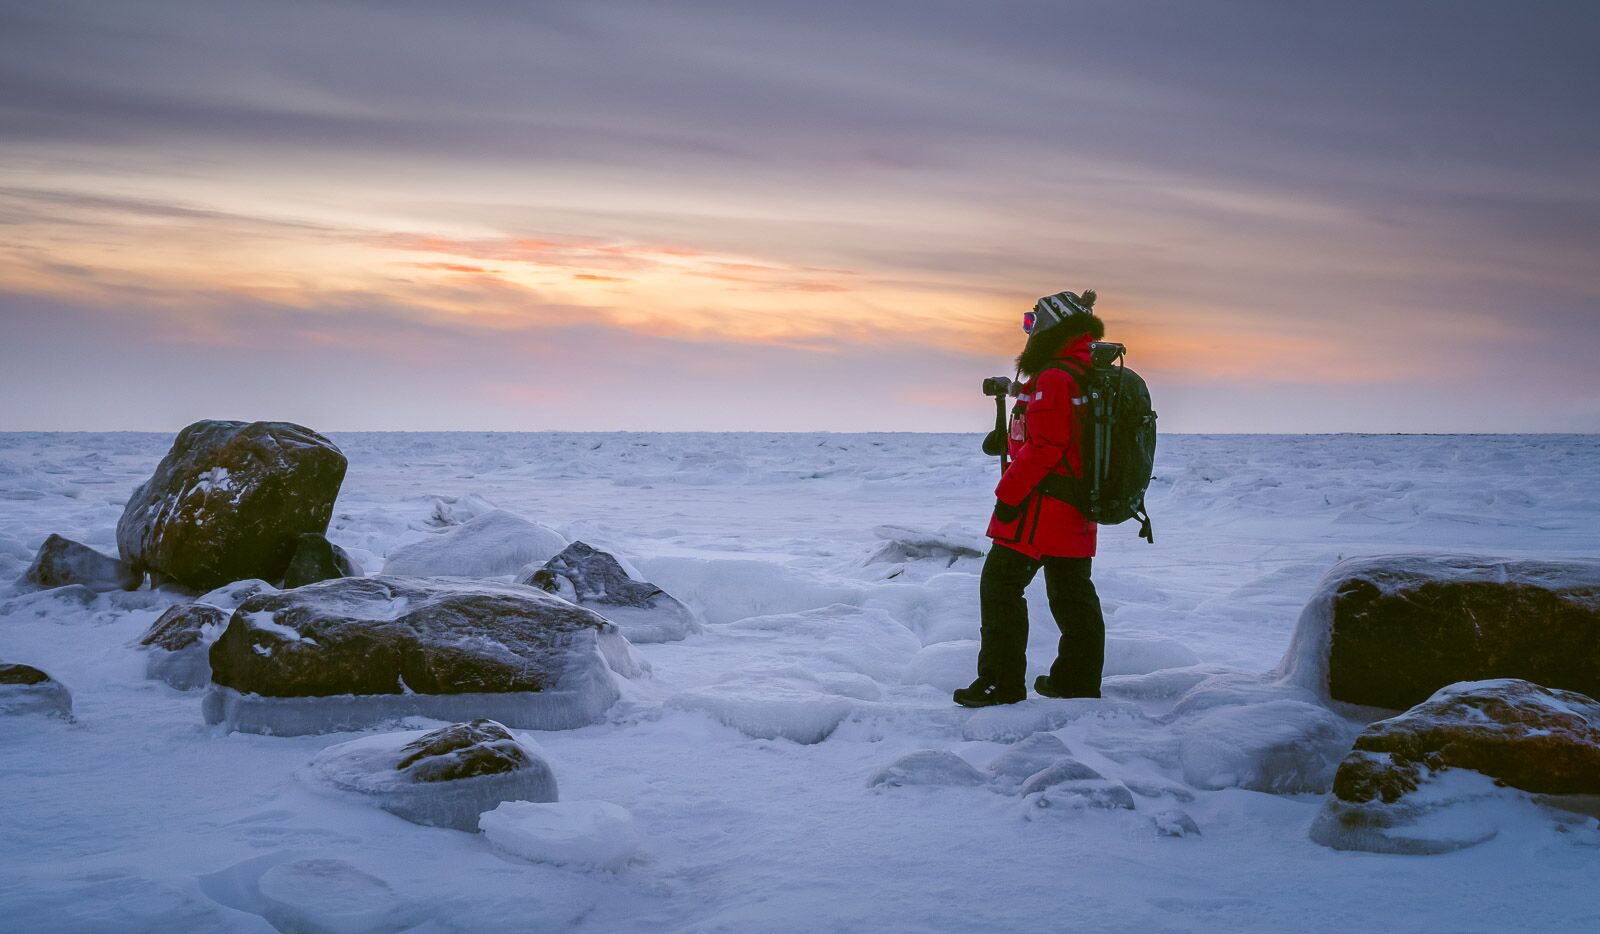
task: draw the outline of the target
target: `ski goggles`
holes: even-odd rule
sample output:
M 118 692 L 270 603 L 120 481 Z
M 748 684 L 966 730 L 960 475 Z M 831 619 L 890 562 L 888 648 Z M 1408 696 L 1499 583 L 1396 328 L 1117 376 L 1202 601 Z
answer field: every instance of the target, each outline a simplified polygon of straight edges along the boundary
M 1022 323 L 1022 330 L 1026 333 L 1031 335 L 1037 326 L 1039 316 L 1037 311 L 1030 310 L 1024 313 Z

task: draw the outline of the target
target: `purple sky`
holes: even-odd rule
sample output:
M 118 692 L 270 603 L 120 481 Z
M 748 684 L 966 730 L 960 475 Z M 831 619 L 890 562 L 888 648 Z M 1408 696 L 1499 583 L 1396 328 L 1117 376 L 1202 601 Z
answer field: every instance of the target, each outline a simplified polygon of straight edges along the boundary
M 724 3 L 0 2 L 0 429 L 174 429 L 200 417 L 292 419 L 322 429 L 983 430 L 993 413 L 976 388 L 1019 349 L 1018 319 L 1039 294 L 1096 286 L 1109 330 L 1152 384 L 1167 431 L 1600 431 L 1600 5 L 1584 3 Z

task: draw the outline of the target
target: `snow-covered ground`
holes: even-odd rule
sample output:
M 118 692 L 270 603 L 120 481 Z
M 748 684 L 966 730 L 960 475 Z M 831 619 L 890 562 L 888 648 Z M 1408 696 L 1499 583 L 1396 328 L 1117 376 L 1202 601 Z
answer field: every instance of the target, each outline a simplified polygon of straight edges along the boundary
M 705 617 L 706 629 L 681 642 L 639 646 L 653 674 L 627 683 L 606 725 L 529 735 L 553 766 L 563 801 L 608 801 L 630 813 L 638 848 L 616 871 L 528 861 L 483 835 L 415 825 L 308 778 L 317 753 L 361 734 L 278 737 L 224 733 L 202 725 L 199 696 L 147 678 L 135 640 L 175 596 L 146 591 L 81 600 L 12 590 L 38 545 L 52 531 L 111 552 L 122 503 L 170 445 L 170 435 L 0 434 L 0 659 L 42 667 L 74 691 L 76 723 L 35 715 L 0 717 L 0 929 L 11 931 L 239 931 L 300 930 L 889 931 L 1471 931 L 1600 929 L 1600 845 L 1536 819 L 1508 823 L 1490 843 L 1442 857 L 1381 856 L 1324 849 L 1306 836 L 1321 796 L 1263 793 L 1239 785 L 1294 786 L 1296 763 L 1252 757 L 1250 742 L 1276 730 L 1319 729 L 1320 709 L 1249 680 L 1280 662 L 1301 607 L 1322 574 L 1341 556 L 1419 549 L 1594 558 L 1600 551 L 1600 437 L 1165 437 L 1150 499 L 1157 530 L 1153 548 L 1125 527 L 1104 530 L 1095 575 L 1109 619 L 1108 673 L 1122 675 L 1123 693 L 1099 702 L 1029 701 L 1014 708 L 974 712 L 951 706 L 947 691 L 970 678 L 977 627 L 977 558 L 996 469 L 978 450 L 980 435 L 335 434 L 351 465 L 329 536 L 374 573 L 392 551 L 495 507 L 549 525 L 570 539 L 610 548 Z M 1141 792 L 1133 810 L 1042 806 L 999 780 L 965 784 L 961 763 L 930 756 L 947 785 L 871 780 L 900 757 L 923 750 L 952 751 L 981 772 L 1017 738 L 1052 731 L 1086 765 Z M 1055 636 L 1036 583 L 1031 664 L 1044 670 Z M 1241 674 L 1173 712 L 1181 687 L 1224 668 Z M 1200 835 L 1161 836 L 1173 808 L 1190 814 Z

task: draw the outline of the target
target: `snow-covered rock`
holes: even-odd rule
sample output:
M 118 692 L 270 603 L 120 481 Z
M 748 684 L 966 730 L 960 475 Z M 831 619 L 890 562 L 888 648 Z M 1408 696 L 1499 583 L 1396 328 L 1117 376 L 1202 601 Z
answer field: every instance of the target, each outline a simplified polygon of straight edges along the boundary
M 429 731 L 410 731 L 370 736 L 328 747 L 316 756 L 308 769 L 313 779 L 340 790 L 357 793 L 383 809 L 414 823 L 477 832 L 479 815 L 507 801 L 555 802 L 559 796 L 553 771 L 534 746 L 514 736 L 497 722 L 482 719 Z
M 70 720 L 72 716 L 72 699 L 69 689 L 41 670 L 25 664 L 0 662 L 0 715 L 41 713 L 59 716 Z
M 1136 806 L 1131 791 L 1120 782 L 1101 778 L 1065 781 L 1051 785 L 1044 790 L 1024 796 L 1025 814 L 1031 821 L 1064 813 L 1091 810 L 1134 810 Z
M 393 717 L 420 715 L 453 721 L 488 717 L 518 728 L 566 729 L 599 721 L 620 694 L 612 674 L 639 670 L 630 660 L 631 648 L 614 626 L 593 612 L 518 584 L 384 577 L 342 578 L 280 592 L 259 594 L 241 603 L 210 652 L 213 685 L 203 706 L 207 722 L 242 731 L 285 735 L 359 728 Z
M 1357 728 L 1350 722 L 1326 708 L 1296 700 L 1275 700 L 1264 703 L 1217 707 L 1178 721 L 1175 726 L 1184 780 L 1195 787 L 1206 789 L 1233 787 L 1282 794 L 1327 791 L 1341 757 L 1348 751 Z
M 302 426 L 278 422 L 200 421 L 182 430 L 150 479 L 132 493 L 116 529 L 120 554 L 138 573 L 147 570 L 201 591 L 241 579 L 281 580 L 303 532 L 325 533 L 347 466 L 346 458 L 330 440 Z
M 147 649 L 146 664 L 146 677 L 163 681 L 180 690 L 191 690 L 206 686 L 211 681 L 210 648 L 227 624 L 229 613 L 217 607 L 197 602 L 172 606 L 156 619 L 138 642 Z
M 1096 770 L 1077 760 L 1069 757 L 1062 757 L 1046 767 L 1031 775 L 1021 783 L 1018 793 L 1024 796 L 1044 791 L 1057 785 L 1075 782 L 1103 780 L 1104 776 Z
M 71 585 L 81 585 L 97 592 L 138 589 L 143 577 L 128 563 L 56 534 L 50 534 L 40 547 L 32 562 L 18 582 L 19 589 L 43 589 Z
M 295 551 L 283 578 L 283 587 L 287 589 L 336 578 L 358 576 L 361 572 L 347 552 L 319 533 L 307 532 L 300 535 Z
M 1452 555 L 1388 555 L 1343 561 L 1330 570 L 1301 614 L 1292 645 L 1280 668 L 1290 681 L 1347 703 L 1403 710 L 1424 701 L 1443 686 L 1463 681 L 1510 677 L 1600 696 L 1600 652 L 1595 651 L 1594 634 L 1600 626 L 1600 561 L 1523 561 Z
M 622 868 L 640 848 L 642 839 L 632 815 L 619 805 L 602 801 L 576 801 L 553 803 L 514 801 L 502 804 L 481 816 L 479 826 L 492 846 L 505 854 L 530 861 L 614 871 Z
M 500 509 L 493 509 L 398 549 L 387 556 L 382 573 L 393 576 L 488 578 L 514 574 L 531 563 L 547 561 L 567 547 L 567 540 L 553 529 Z
M 521 583 L 533 586 L 595 610 L 617 625 L 631 643 L 644 643 L 678 641 L 701 629 L 696 614 L 680 601 L 655 585 L 632 577 L 615 556 L 580 541 L 572 544 L 538 568 L 522 577 Z
M 1053 733 L 1039 731 L 1015 743 L 989 763 L 987 767 L 998 783 L 1006 785 L 1020 785 L 1023 781 L 1071 755 L 1069 747 Z
M 1180 837 L 1200 835 L 1200 828 L 1193 818 L 1183 809 L 1168 809 L 1155 814 L 1151 819 L 1152 826 L 1158 837 Z
M 1600 796 L 1600 702 L 1575 692 L 1548 689 L 1524 680 L 1499 679 L 1450 685 L 1402 715 L 1370 725 L 1355 741 L 1355 747 L 1340 765 L 1330 795 L 1311 829 L 1311 838 L 1329 847 L 1395 853 L 1435 853 L 1458 849 L 1494 836 L 1502 819 L 1526 819 L 1526 800 L 1531 793 L 1555 804 L 1567 796 Z
M 987 777 L 957 754 L 946 750 L 921 750 L 904 756 L 876 770 L 868 779 L 867 787 L 936 786 L 972 786 L 986 784 Z

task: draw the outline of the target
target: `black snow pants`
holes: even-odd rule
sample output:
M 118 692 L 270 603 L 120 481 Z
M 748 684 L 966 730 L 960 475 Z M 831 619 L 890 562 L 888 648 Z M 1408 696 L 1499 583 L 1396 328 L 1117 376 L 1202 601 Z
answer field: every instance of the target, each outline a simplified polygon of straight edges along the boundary
M 980 579 L 981 643 L 978 665 L 979 678 L 1008 690 L 1025 690 L 1029 618 L 1024 590 L 1043 567 L 1050 610 L 1061 634 L 1057 654 L 1050 671 L 1050 680 L 1057 691 L 1070 696 L 1099 696 L 1104 657 L 1104 622 L 1100 603 L 1091 576 L 1092 558 L 1046 557 L 1038 561 L 997 543 L 988 553 Z

